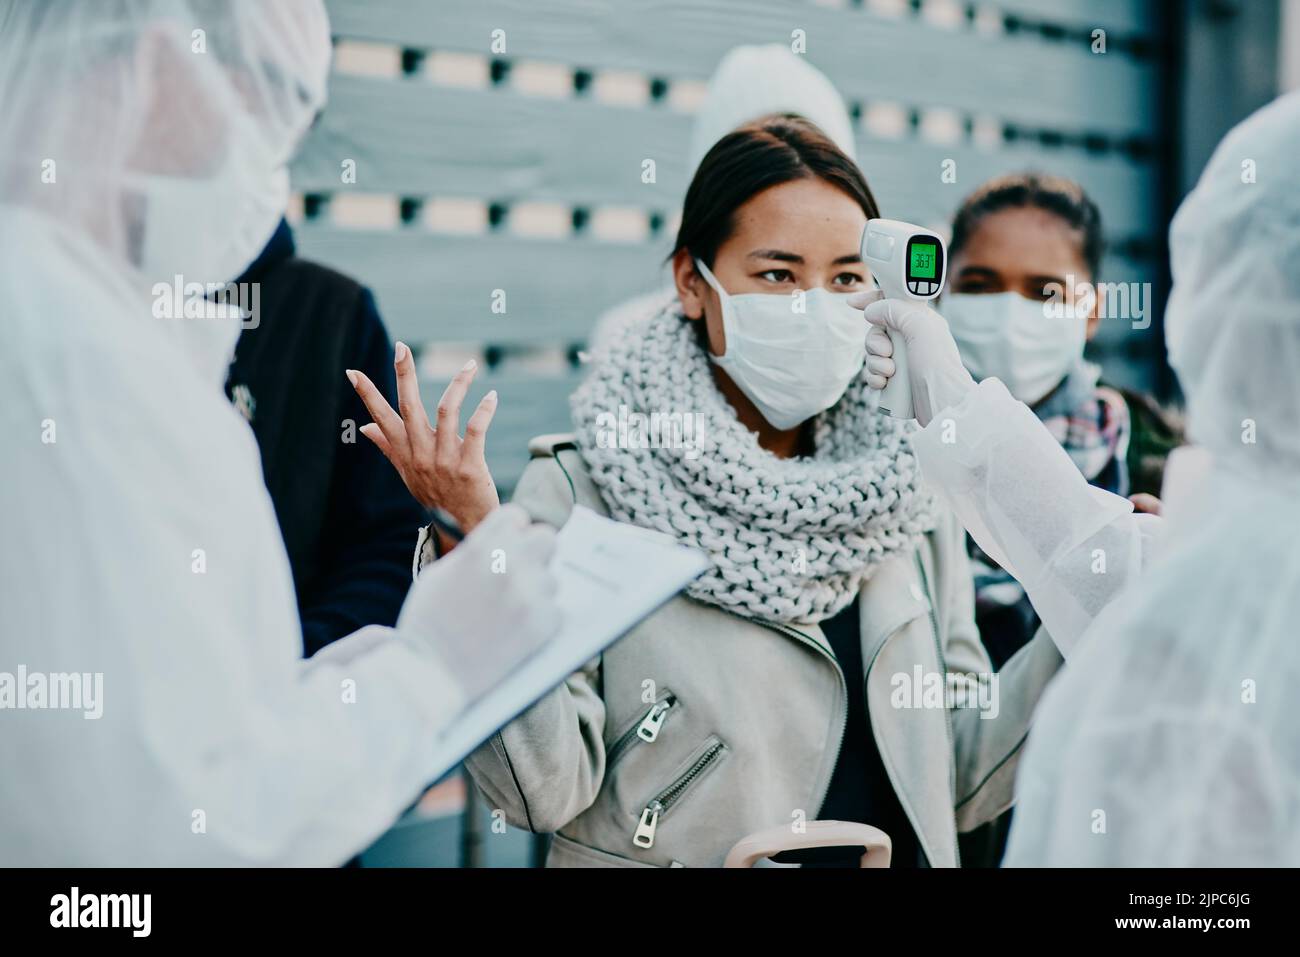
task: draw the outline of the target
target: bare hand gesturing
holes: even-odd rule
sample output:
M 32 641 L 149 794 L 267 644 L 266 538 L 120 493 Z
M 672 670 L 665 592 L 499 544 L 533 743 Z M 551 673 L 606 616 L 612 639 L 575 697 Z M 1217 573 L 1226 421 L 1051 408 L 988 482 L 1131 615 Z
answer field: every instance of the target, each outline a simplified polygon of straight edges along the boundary
M 448 511 L 467 533 L 499 504 L 499 497 L 485 460 L 485 436 L 497 406 L 497 392 L 491 391 L 483 398 L 467 423 L 463 439 L 459 433 L 460 409 L 478 367 L 472 359 L 450 382 L 438 404 L 436 429 L 430 425 L 420 399 L 414 362 L 409 348 L 399 341 L 395 347 L 395 364 L 400 414 L 394 411 L 374 384 L 361 372 L 349 369 L 346 374 L 374 421 L 359 430 L 379 448 L 397 470 L 411 494 L 426 507 L 440 507 Z

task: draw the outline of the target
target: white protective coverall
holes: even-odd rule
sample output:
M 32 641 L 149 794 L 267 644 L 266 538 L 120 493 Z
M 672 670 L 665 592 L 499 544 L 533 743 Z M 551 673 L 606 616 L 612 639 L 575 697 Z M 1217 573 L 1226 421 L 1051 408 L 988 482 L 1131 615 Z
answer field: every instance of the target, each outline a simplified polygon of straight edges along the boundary
M 291 574 L 250 429 L 221 389 L 240 324 L 235 311 L 208 318 L 165 318 L 172 272 L 200 282 L 228 280 L 252 261 L 279 222 L 279 174 L 324 99 L 330 47 L 327 20 L 318 0 L 73 3 L 2 0 L 0 9 L 0 303 L 6 342 L 0 353 L 0 428 L 11 448 L 0 474 L 0 609 L 0 865 L 338 864 L 370 843 L 441 773 L 432 753 L 441 731 L 483 682 L 483 668 L 452 653 L 482 647 L 480 658 L 512 658 L 489 625 L 517 635 L 519 621 L 457 622 L 462 606 L 513 604 L 545 613 L 546 578 L 514 602 L 499 577 L 473 567 L 474 536 L 415 583 L 396 629 L 369 627 L 304 662 Z M 530 566 L 520 548 L 511 567 Z
M 1187 394 L 1189 432 L 1200 453 L 1170 459 L 1165 522 L 1133 513 L 1126 501 L 1089 487 L 1042 425 L 995 380 L 987 380 L 938 413 L 915 438 L 922 469 L 982 546 L 1020 580 L 1069 662 L 1041 703 L 1017 780 L 1018 800 L 1007 865 L 1300 865 L 1300 725 L 1293 710 L 1300 677 L 1300 264 L 1300 197 L 1292 173 L 1300 148 L 1300 94 L 1289 94 L 1255 114 L 1227 135 L 1176 216 L 1170 234 L 1174 284 L 1166 319 L 1169 358 Z M 1183 467 L 1193 461 L 1208 463 L 1193 479 Z

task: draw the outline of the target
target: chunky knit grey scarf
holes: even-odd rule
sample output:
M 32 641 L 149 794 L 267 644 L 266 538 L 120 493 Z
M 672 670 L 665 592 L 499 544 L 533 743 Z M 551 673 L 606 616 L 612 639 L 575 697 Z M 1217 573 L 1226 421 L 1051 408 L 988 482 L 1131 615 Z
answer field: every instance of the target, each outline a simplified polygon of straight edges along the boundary
M 904 425 L 875 411 L 875 396 L 860 375 L 837 404 L 816 418 L 813 429 L 814 455 L 783 460 L 759 447 L 756 434 L 743 427 L 716 385 L 693 323 L 683 320 L 674 305 L 627 326 L 593 358 L 591 373 L 570 400 L 578 447 L 610 513 L 615 519 L 664 532 L 709 554 L 714 566 L 687 589 L 696 599 L 763 620 L 790 623 L 820 622 L 848 606 L 882 557 L 912 548 L 934 524 L 932 498 L 919 489 L 919 471 Z M 698 435 L 654 426 L 652 416 L 684 416 L 701 427 Z

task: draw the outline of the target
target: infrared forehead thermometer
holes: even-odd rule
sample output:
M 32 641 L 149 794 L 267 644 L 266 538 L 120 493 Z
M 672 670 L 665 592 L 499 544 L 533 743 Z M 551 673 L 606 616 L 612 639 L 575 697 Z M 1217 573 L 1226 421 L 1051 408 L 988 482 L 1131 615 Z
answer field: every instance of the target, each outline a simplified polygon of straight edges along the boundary
M 946 246 L 941 238 L 918 226 L 897 220 L 873 219 L 866 224 L 861 241 L 861 256 L 887 298 L 928 302 L 938 297 L 944 284 L 946 268 Z M 893 356 L 897 369 L 881 393 L 880 410 L 896 418 L 907 419 L 914 418 L 906 354 L 901 338 L 887 331 L 893 346 Z

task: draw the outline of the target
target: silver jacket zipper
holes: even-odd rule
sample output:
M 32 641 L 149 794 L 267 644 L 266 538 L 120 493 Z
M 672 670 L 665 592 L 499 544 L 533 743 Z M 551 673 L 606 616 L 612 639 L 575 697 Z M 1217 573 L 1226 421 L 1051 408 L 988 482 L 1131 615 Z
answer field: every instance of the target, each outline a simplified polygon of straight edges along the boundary
M 643 810 L 633 838 L 633 843 L 640 848 L 647 849 L 653 846 L 659 817 L 673 806 L 693 781 L 701 775 L 725 750 L 725 745 L 720 741 L 714 741 L 688 770 L 647 804 Z
M 606 766 L 611 767 L 631 745 L 639 740 L 651 743 L 656 740 L 667 718 L 669 712 L 676 702 L 676 697 L 672 692 L 667 692 L 653 704 L 639 722 L 626 731 L 606 750 Z
M 636 736 L 644 741 L 652 743 L 656 740 L 667 716 L 668 711 L 672 706 L 674 700 L 670 698 L 653 706 L 636 728 Z
M 835 747 L 835 759 L 829 765 L 830 771 L 819 784 L 816 795 L 815 808 L 808 813 L 815 818 L 824 800 L 846 734 L 848 691 L 847 684 L 841 667 L 832 652 L 811 637 L 803 634 L 795 629 L 749 617 L 720 607 L 717 609 L 741 620 L 776 632 L 811 648 L 823 656 L 831 665 L 838 679 L 841 691 L 838 710 L 838 720 L 839 730 Z M 686 778 L 698 776 L 702 768 L 693 774 L 689 771 L 665 792 L 647 804 L 643 810 L 632 841 L 636 846 L 647 849 L 653 846 L 659 818 L 672 804 L 664 804 L 664 795 L 671 793 L 676 795 L 682 792 L 675 787 Z M 719 743 L 701 758 L 705 768 L 720 753 L 724 746 Z M 699 762 L 692 766 L 693 772 Z

